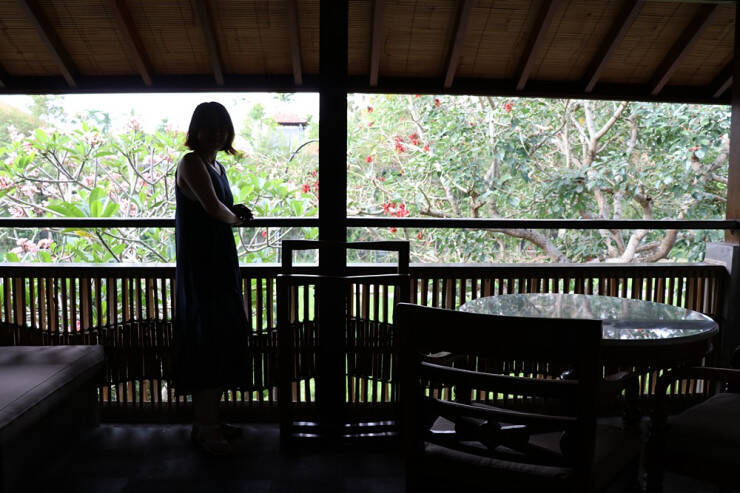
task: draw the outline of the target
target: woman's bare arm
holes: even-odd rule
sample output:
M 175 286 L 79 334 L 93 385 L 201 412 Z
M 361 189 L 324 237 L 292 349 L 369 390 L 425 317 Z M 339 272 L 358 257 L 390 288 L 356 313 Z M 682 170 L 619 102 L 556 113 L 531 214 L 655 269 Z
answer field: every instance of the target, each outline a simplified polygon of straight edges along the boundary
M 205 167 L 207 165 L 200 157 L 193 153 L 189 153 L 183 157 L 179 165 L 178 173 L 187 185 L 188 189 L 193 193 L 208 215 L 219 221 L 233 225 L 242 223 L 242 220 L 237 216 L 224 204 L 218 198 L 212 184 L 209 173 Z

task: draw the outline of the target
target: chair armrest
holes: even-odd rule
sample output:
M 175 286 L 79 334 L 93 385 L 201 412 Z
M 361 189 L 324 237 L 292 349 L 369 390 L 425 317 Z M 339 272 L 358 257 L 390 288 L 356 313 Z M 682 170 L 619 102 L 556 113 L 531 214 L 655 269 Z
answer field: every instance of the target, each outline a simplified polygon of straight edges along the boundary
M 685 367 L 668 370 L 658 378 L 655 389 L 655 403 L 653 419 L 653 425 L 659 428 L 665 424 L 667 417 L 665 402 L 668 387 L 677 380 L 690 379 L 712 380 L 718 382 L 724 382 L 733 385 L 734 389 L 740 388 L 740 369 L 723 368 L 713 367 Z

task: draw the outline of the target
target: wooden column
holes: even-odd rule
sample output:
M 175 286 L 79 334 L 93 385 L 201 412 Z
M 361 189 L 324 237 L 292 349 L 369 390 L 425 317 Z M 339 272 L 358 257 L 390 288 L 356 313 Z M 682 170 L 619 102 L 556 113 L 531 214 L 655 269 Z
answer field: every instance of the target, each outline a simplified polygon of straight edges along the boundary
M 729 356 L 734 348 L 740 344 L 740 305 L 736 302 L 740 294 L 740 231 L 725 231 L 725 243 L 708 243 L 705 261 L 712 261 L 722 263 L 727 267 L 729 275 L 728 285 L 724 296 L 722 310 L 721 330 L 719 338 L 719 364 L 729 364 Z M 740 51 L 740 25 L 736 20 L 735 25 L 734 57 L 732 70 L 733 78 L 731 88 L 731 118 L 729 164 L 728 174 L 726 219 L 740 219 L 740 59 L 737 55 Z M 736 19 L 740 17 L 740 3 L 736 7 Z
M 325 1 L 320 3 L 320 125 L 319 177 L 320 181 L 319 208 L 319 240 L 341 243 L 346 242 L 346 197 L 347 179 L 346 164 L 347 142 L 348 32 L 348 2 L 331 2 Z M 318 310 L 320 342 L 317 383 L 316 388 L 322 435 L 337 436 L 341 433 L 344 416 L 344 332 L 345 318 L 343 285 L 338 282 L 326 281 L 319 284 Z M 322 247 L 319 252 L 319 273 L 328 276 L 343 276 L 346 269 L 346 253 L 343 247 Z
M 735 56 L 733 60 L 733 79 L 731 87 L 731 119 L 729 160 L 726 219 L 740 219 L 740 57 Z M 736 55 L 740 52 L 740 25 L 736 20 L 735 25 L 735 32 L 734 51 Z M 740 233 L 727 231 L 725 240 L 740 244 Z M 736 7 L 736 19 L 740 11 L 740 3 Z

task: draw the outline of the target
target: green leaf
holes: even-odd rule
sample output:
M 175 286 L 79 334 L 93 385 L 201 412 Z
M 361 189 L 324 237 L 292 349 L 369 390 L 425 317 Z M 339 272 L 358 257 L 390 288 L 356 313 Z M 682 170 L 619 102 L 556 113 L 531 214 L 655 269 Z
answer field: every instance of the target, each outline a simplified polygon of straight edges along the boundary
M 119 209 L 119 204 L 115 202 L 111 201 L 107 201 L 105 208 L 102 214 L 103 217 L 110 217 L 114 215 Z
M 6 252 L 5 257 L 7 261 L 12 262 L 18 262 L 21 260 L 20 259 L 17 254 L 16 254 L 12 252 Z
M 38 256 L 42 261 L 43 262 L 49 263 L 53 260 L 49 252 L 44 250 L 39 250 L 38 252 Z

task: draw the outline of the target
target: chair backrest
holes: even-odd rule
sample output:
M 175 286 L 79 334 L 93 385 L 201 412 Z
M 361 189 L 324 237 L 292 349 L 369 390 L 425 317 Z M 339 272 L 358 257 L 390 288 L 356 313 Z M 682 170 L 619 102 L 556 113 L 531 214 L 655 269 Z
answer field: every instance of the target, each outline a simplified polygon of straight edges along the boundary
M 601 373 L 599 350 L 602 328 L 600 320 L 546 319 L 475 314 L 401 303 L 396 307 L 401 349 L 401 396 L 403 415 L 402 427 L 407 457 L 412 460 L 423 455 L 425 441 L 467 452 L 496 457 L 502 450 L 510 452 L 505 460 L 573 468 L 582 485 L 589 483 L 594 450 L 597 396 Z M 547 376 L 524 376 L 511 368 L 480 371 L 474 371 L 436 363 L 428 356 L 441 354 L 466 355 L 470 358 L 548 362 Z M 521 396 L 532 405 L 516 409 L 484 405 L 470 401 L 473 388 L 479 396 L 481 391 Z M 429 382 L 442 383 L 454 391 L 454 401 L 443 400 L 429 393 L 425 387 Z M 559 436 L 560 453 L 533 444 L 537 435 Z M 439 416 L 454 424 L 454 431 L 436 433 L 429 428 Z M 558 377 L 560 370 L 567 370 L 567 376 Z M 481 445 L 470 448 L 471 441 Z

